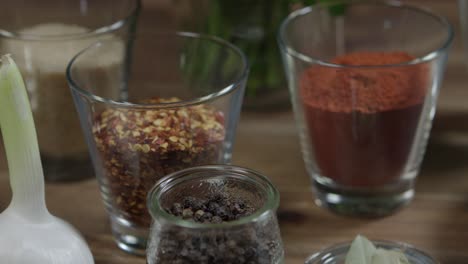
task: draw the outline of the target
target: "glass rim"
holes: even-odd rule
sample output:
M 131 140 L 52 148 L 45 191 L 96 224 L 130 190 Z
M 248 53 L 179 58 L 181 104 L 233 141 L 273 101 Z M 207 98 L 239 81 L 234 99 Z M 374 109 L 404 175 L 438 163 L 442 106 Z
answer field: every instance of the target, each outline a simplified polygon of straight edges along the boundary
M 176 32 L 175 36 L 188 39 L 198 39 L 218 44 L 223 47 L 231 50 L 240 57 L 241 67 L 240 74 L 237 75 L 228 85 L 206 95 L 187 100 L 183 100 L 175 102 L 159 103 L 152 103 L 142 104 L 125 101 L 118 101 L 112 100 L 96 95 L 81 87 L 75 82 L 71 72 L 76 60 L 79 58 L 89 50 L 100 46 L 104 43 L 112 41 L 113 40 L 106 40 L 95 43 L 86 48 L 81 51 L 71 59 L 66 68 L 66 78 L 68 83 L 72 90 L 77 92 L 81 95 L 93 101 L 103 103 L 120 108 L 137 109 L 159 109 L 174 108 L 197 105 L 208 102 L 220 97 L 231 93 L 241 88 L 242 86 L 242 82 L 247 79 L 249 71 L 249 64 L 246 55 L 238 47 L 231 43 L 218 37 L 204 34 L 189 32 Z M 167 34 L 158 34 L 152 36 L 163 35 L 169 35 Z
M 52 35 L 28 34 L 19 33 L 15 31 L 11 31 L 0 28 L 0 38 L 5 38 L 14 40 L 29 41 L 59 41 L 74 40 L 90 38 L 100 35 L 106 34 L 117 30 L 128 24 L 140 11 L 142 7 L 142 0 L 134 0 L 128 2 L 134 2 L 134 5 L 127 15 L 115 21 L 110 24 L 91 29 L 86 32 L 74 34 Z
M 409 4 L 405 4 L 398 1 L 390 0 L 380 0 L 376 1 L 366 0 L 337 0 L 330 2 L 317 4 L 318 7 L 312 6 L 307 6 L 294 11 L 287 16 L 283 21 L 280 26 L 277 38 L 280 48 L 283 52 L 301 61 L 311 64 L 317 64 L 321 66 L 336 68 L 356 68 L 360 69 L 371 68 L 383 68 L 407 66 L 425 63 L 436 58 L 450 47 L 454 37 L 454 32 L 453 27 L 449 21 L 444 17 L 436 14 L 423 8 Z M 286 33 L 288 26 L 293 21 L 298 18 L 306 15 L 318 8 L 320 9 L 337 4 L 338 3 L 346 3 L 354 5 L 358 4 L 365 5 L 371 5 L 405 9 L 425 15 L 437 21 L 447 29 L 447 36 L 443 44 L 427 53 L 412 60 L 401 63 L 378 65 L 350 65 L 333 63 L 306 55 L 291 47 L 289 42 L 287 40 Z
M 153 220 L 158 221 L 163 221 L 167 224 L 170 224 L 186 228 L 195 229 L 216 229 L 229 228 L 243 225 L 249 223 L 259 221 L 267 217 L 271 211 L 276 211 L 279 206 L 280 196 L 279 192 L 267 177 L 256 171 L 242 167 L 230 165 L 206 165 L 193 167 L 181 170 L 170 174 L 159 180 L 148 193 L 147 200 L 147 208 Z M 202 171 L 213 172 L 218 173 L 212 177 L 217 177 L 221 176 L 228 177 L 234 177 L 249 181 L 255 184 L 259 187 L 264 188 L 267 199 L 263 206 L 257 210 L 252 214 L 233 221 L 218 223 L 202 223 L 186 220 L 166 212 L 158 201 L 162 193 L 170 189 L 175 185 L 192 180 L 200 179 L 205 179 L 210 176 L 193 175 Z
M 429 259 L 435 264 L 440 264 L 434 257 L 410 244 L 402 242 L 385 240 L 369 240 L 377 247 L 383 247 L 399 249 L 405 252 L 409 251 L 420 256 L 425 257 Z M 318 261 L 322 258 L 329 255 L 333 256 L 338 256 L 332 253 L 337 250 L 341 250 L 345 248 L 350 247 L 352 241 L 348 241 L 333 245 L 329 247 L 321 249 L 317 252 L 313 254 L 306 259 L 305 264 L 312 264 L 316 261 Z

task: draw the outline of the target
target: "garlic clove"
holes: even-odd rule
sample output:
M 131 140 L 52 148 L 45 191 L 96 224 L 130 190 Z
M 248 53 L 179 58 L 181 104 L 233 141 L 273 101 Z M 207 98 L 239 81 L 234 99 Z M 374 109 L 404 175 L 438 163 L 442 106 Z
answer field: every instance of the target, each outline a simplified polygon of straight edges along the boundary
M 346 256 L 345 264 L 409 264 L 408 258 L 406 256 L 402 251 L 396 250 L 389 250 L 382 248 L 378 248 L 370 241 L 366 238 L 362 236 L 358 235 L 351 244 L 350 248 Z
M 370 264 L 409 264 L 409 262 L 405 255 L 402 252 L 398 251 L 385 250 L 385 249 L 378 248 L 372 257 L 372 263 Z
M 354 240 L 351 245 L 346 257 L 345 264 L 370 264 L 373 256 L 376 250 L 376 248 L 373 244 L 373 243 L 363 236 L 359 235 L 354 239 Z

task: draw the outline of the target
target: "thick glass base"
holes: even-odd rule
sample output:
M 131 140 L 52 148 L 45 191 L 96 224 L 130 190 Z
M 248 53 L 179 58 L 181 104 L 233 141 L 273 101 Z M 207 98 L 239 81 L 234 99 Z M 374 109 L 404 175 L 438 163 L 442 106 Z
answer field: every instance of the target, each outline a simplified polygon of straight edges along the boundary
M 124 251 L 135 255 L 142 256 L 146 256 L 146 249 L 148 233 L 148 229 L 136 227 L 127 221 L 119 217 L 111 216 L 111 226 L 113 235 L 118 247 Z
M 340 188 L 329 187 L 315 180 L 314 181 L 313 187 L 316 197 L 315 201 L 317 205 L 328 209 L 335 213 L 351 216 L 362 217 L 369 217 L 369 218 L 386 216 L 394 213 L 410 202 L 414 195 L 414 190 L 411 182 L 403 183 L 390 189 L 386 188 L 381 191 L 377 190 L 343 190 Z

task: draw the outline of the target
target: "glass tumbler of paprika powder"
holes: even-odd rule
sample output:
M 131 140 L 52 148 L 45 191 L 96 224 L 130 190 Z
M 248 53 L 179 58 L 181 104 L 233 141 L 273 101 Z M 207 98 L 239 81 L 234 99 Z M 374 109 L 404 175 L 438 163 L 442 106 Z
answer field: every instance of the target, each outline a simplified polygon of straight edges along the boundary
M 282 52 L 307 172 L 311 176 L 317 204 L 338 213 L 366 217 L 376 217 L 390 214 L 409 202 L 414 195 L 414 185 L 425 150 L 435 112 L 436 102 L 453 33 L 451 26 L 445 19 L 422 9 L 393 2 L 359 1 L 342 1 L 302 8 L 292 13 L 281 26 L 278 39 Z
M 67 69 L 67 77 L 88 144 L 104 202 L 110 217 L 113 234 L 119 247 L 128 252 L 143 255 L 151 219 L 146 206 L 147 193 L 159 179 L 168 174 L 185 168 L 206 164 L 230 163 L 235 131 L 239 116 L 248 69 L 246 58 L 238 48 L 218 38 L 190 33 L 140 35 L 134 39 L 131 62 L 116 61 L 115 67 L 99 68 L 100 63 L 116 57 L 112 41 L 101 41 L 89 47 L 73 58 Z M 95 71 L 88 70 L 90 65 L 94 65 Z M 209 61 L 205 60 L 207 56 L 214 56 Z

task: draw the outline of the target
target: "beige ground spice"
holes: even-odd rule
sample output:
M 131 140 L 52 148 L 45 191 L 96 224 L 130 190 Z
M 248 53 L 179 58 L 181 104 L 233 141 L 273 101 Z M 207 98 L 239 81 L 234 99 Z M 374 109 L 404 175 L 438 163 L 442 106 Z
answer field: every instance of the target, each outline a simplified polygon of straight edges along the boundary
M 9 39 L 3 40 L 1 44 L 2 52 L 12 54 L 24 77 L 28 89 L 37 131 L 41 154 L 46 158 L 58 159 L 83 158 L 87 156 L 87 148 L 83 137 L 73 101 L 66 81 L 65 72 L 66 67 L 72 57 L 82 50 L 98 40 L 110 39 L 116 43 L 109 53 L 114 55 L 101 58 L 97 61 L 88 61 L 85 71 L 101 73 L 103 75 L 93 74 L 96 78 L 107 78 L 106 73 L 110 68 L 117 67 L 121 64 L 124 47 L 123 41 L 110 34 L 97 37 L 63 39 L 62 37 L 86 33 L 89 29 L 75 25 L 53 23 L 51 24 L 41 24 L 20 30 L 19 33 L 28 38 L 34 37 L 40 40 Z M 119 80 L 115 80 L 117 85 Z

